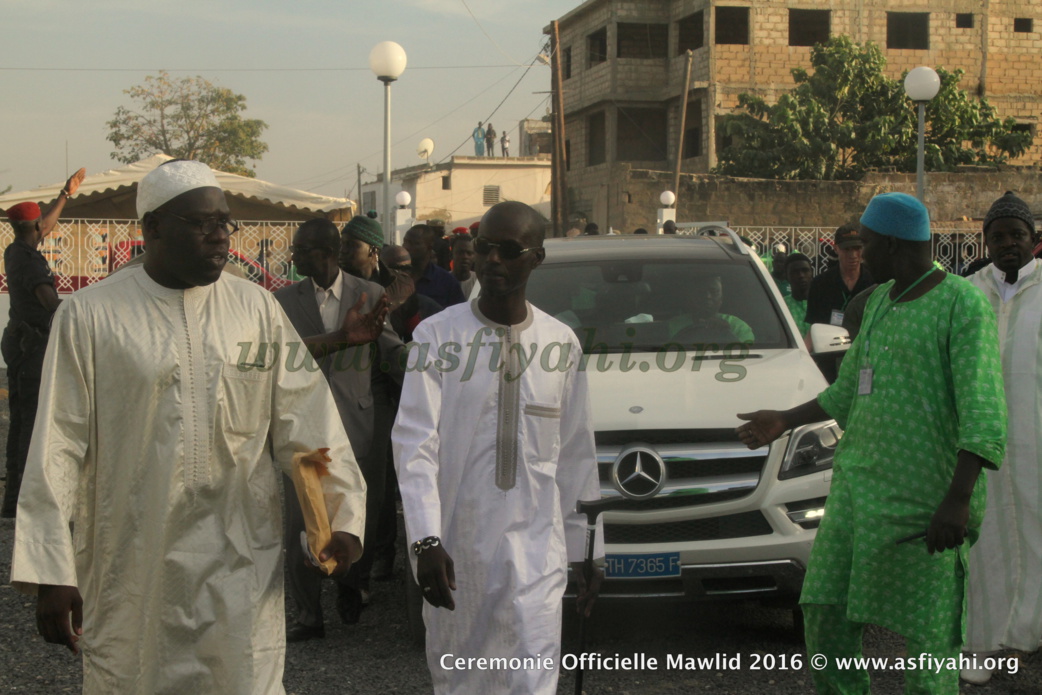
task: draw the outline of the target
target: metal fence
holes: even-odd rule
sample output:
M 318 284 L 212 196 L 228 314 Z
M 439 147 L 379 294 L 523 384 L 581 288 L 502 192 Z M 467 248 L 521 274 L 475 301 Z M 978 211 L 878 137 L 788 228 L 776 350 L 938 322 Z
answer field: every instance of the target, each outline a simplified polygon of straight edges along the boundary
M 736 233 L 750 240 L 760 255 L 769 255 L 775 244 L 784 243 L 789 253 L 799 252 L 808 256 L 813 262 L 816 273 L 823 271 L 831 258 L 835 258 L 832 242 L 835 234 L 835 227 L 824 227 L 740 226 L 733 229 Z M 967 223 L 963 225 L 944 225 L 933 230 L 933 256 L 947 271 L 959 274 L 967 264 L 986 256 L 980 226 Z
M 128 259 L 132 243 L 142 240 L 137 220 L 68 220 L 59 222 L 40 247 L 57 276 L 56 285 L 59 292 L 69 292 L 102 279 Z M 231 248 L 259 265 L 272 276 L 285 279 L 291 275 L 290 246 L 293 233 L 300 223 L 295 221 L 242 222 L 241 230 L 231 237 Z M 833 227 L 740 226 L 734 228 L 738 234 L 752 241 L 760 255 L 769 255 L 774 244 L 784 243 L 789 251 L 803 253 L 812 259 L 816 272 L 822 271 L 832 256 Z M 934 257 L 948 271 L 958 273 L 969 263 L 986 255 L 979 226 L 968 224 L 935 229 L 933 237 Z M 13 228 L 5 221 L 0 224 L 0 247 L 4 248 L 13 241 Z M 0 261 L 0 292 L 7 292 L 6 270 Z
M 56 289 L 60 292 L 69 292 L 102 279 L 132 256 L 142 238 L 137 220 L 64 220 L 59 222 L 42 244 L 40 248 L 56 275 Z M 300 221 L 252 221 L 241 223 L 240 230 L 230 238 L 232 249 L 261 267 L 272 276 L 279 278 L 289 277 L 291 269 L 289 248 L 293 234 L 299 225 Z M 5 249 L 13 240 L 13 229 L 5 220 L 0 226 L 0 245 Z M 6 268 L 0 263 L 0 292 L 7 292 Z

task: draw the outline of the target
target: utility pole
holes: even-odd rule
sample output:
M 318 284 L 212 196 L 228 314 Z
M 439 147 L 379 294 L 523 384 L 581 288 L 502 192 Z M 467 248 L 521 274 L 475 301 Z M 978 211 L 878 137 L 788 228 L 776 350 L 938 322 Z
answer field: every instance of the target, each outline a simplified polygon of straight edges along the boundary
M 687 52 L 687 62 L 684 82 L 681 94 L 681 115 L 673 184 L 673 192 L 676 197 L 675 208 L 679 212 L 680 202 L 680 179 L 683 156 L 684 141 L 686 125 L 686 116 L 694 54 L 690 48 Z
M 552 168 L 551 172 L 552 180 L 552 220 L 554 236 L 564 236 L 568 222 L 566 177 L 567 163 L 567 155 L 565 145 L 565 123 L 563 109 L 563 81 L 560 51 L 559 25 L 556 20 L 551 23 L 552 108 L 553 112 L 552 131 L 553 137 Z
M 363 199 L 362 191 L 361 176 L 363 168 L 360 163 L 357 163 L 357 201 L 358 207 L 357 214 L 365 214 L 366 211 L 362 211 L 362 197 Z

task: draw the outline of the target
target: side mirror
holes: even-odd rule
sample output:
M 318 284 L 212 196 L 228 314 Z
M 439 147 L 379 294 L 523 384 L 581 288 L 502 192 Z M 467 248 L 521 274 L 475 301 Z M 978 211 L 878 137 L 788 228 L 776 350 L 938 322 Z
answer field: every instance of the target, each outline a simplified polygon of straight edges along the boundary
M 810 331 L 811 355 L 846 352 L 850 347 L 852 341 L 846 328 L 827 324 L 812 324 Z

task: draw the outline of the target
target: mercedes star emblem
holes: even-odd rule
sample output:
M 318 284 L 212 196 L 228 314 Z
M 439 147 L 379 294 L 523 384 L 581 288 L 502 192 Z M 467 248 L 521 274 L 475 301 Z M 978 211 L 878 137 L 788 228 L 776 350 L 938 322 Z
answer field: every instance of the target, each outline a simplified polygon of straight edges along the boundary
M 612 481 L 614 485 L 624 497 L 634 500 L 648 499 L 656 495 L 665 484 L 667 476 L 666 466 L 662 458 L 652 449 L 644 445 L 632 447 L 622 452 L 613 464 L 612 471 Z

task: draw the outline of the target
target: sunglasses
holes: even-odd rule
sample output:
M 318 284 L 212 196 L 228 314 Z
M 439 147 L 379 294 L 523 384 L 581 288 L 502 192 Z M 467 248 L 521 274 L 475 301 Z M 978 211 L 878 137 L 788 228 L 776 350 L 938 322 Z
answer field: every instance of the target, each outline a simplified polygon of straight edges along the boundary
M 515 260 L 525 253 L 540 248 L 536 247 L 523 248 L 518 242 L 509 240 L 501 242 L 492 242 L 482 237 L 480 237 L 474 241 L 474 249 L 476 254 L 486 256 L 495 248 L 500 258 L 506 260 Z
M 171 212 L 163 212 L 161 213 L 174 218 L 194 228 L 202 235 L 207 236 L 211 235 L 219 229 L 229 235 L 235 234 L 239 229 L 239 223 L 233 219 L 225 217 L 187 218 Z

